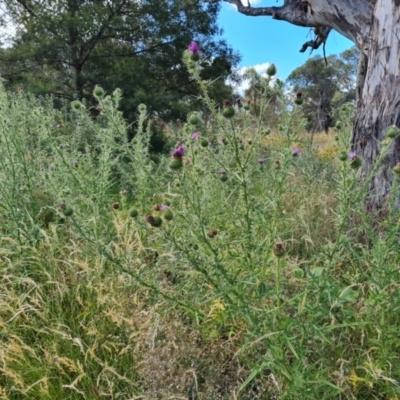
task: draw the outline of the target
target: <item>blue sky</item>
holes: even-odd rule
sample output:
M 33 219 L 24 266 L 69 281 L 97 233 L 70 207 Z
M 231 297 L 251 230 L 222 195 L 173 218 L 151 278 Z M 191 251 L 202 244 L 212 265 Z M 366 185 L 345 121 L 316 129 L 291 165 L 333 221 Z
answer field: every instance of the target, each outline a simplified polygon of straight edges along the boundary
M 312 36 L 310 29 L 295 26 L 283 21 L 277 21 L 269 17 L 260 16 L 254 17 L 242 15 L 230 4 L 223 2 L 219 18 L 219 25 L 224 31 L 223 36 L 231 46 L 241 54 L 242 58 L 240 67 L 260 66 L 257 69 L 259 73 L 263 69 L 262 65 L 266 63 L 275 63 L 278 69 L 278 77 L 283 80 L 297 67 L 305 63 L 310 56 L 309 49 L 304 53 L 298 52 L 305 41 L 311 40 Z M 338 33 L 332 31 L 326 45 L 326 55 L 337 54 L 353 46 L 353 43 Z M 279 5 L 275 0 L 262 1 L 255 6 L 266 6 Z M 322 45 L 321 48 L 314 51 L 312 55 L 323 54 Z

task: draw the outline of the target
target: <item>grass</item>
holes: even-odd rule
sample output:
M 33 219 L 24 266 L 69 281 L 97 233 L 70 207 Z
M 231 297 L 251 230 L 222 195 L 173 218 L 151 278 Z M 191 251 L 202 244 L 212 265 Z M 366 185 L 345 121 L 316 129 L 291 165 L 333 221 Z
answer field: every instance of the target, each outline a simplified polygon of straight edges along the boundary
M 213 116 L 213 128 L 200 117 L 185 125 L 180 133 L 169 132 L 169 140 L 185 149 L 156 159 L 149 154 L 150 132 L 145 130 L 146 109 L 143 105 L 138 112 L 138 133 L 131 143 L 127 138 L 127 127 L 118 108 L 121 91 L 106 96 L 98 87 L 94 93 L 99 103 L 96 118 L 78 101 L 67 111 L 55 110 L 51 98 L 37 100 L 29 95 L 0 92 L 0 203 L 1 207 L 0 312 L 0 398 L 5 399 L 324 399 L 398 399 L 400 395 L 399 322 L 399 211 L 394 205 L 399 189 L 396 179 L 388 212 L 378 221 L 363 211 L 367 185 L 359 183 L 357 164 L 342 155 L 347 153 L 352 110 L 348 105 L 341 110 L 342 128 L 333 135 L 317 135 L 312 143 L 303 131 L 299 107 L 290 108 L 282 92 L 276 91 L 284 105 L 279 128 L 267 136 L 265 122 L 235 105 L 233 118 L 224 118 L 207 96 L 207 82 L 200 81 L 197 63 L 185 60 L 204 91 L 204 99 Z M 383 143 L 382 159 L 391 141 Z M 302 149 L 300 155 L 294 155 L 294 147 Z

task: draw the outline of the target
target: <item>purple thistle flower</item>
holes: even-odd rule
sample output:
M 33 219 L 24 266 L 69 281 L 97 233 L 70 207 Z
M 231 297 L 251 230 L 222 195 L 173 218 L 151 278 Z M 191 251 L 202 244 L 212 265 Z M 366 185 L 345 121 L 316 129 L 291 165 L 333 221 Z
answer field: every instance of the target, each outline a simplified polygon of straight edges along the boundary
M 51 171 L 55 168 L 54 167 L 53 165 L 49 165 L 48 170 Z
M 191 138 L 195 140 L 199 138 L 200 134 L 196 132 L 197 133 L 193 133 L 191 136 Z
M 300 148 L 296 147 L 294 148 L 293 149 L 293 155 L 296 156 L 300 155 L 301 151 Z
M 181 144 L 178 148 L 173 151 L 172 155 L 174 158 L 178 158 L 181 159 L 183 157 L 185 149 Z
M 235 102 L 238 104 L 242 103 L 241 102 L 241 98 L 236 98 Z
M 72 162 L 72 163 L 75 167 L 78 163 L 78 160 L 74 159 Z
M 198 54 L 200 53 L 200 49 L 197 43 L 193 41 L 192 41 L 190 45 L 188 46 L 188 50 L 194 54 Z
M 168 205 L 163 204 L 160 206 L 160 210 L 163 211 L 168 210 L 169 209 Z
M 87 158 L 88 157 L 87 153 L 83 153 L 82 156 L 83 158 Z
M 22 88 L 18 87 L 18 89 L 17 89 L 19 93 L 24 93 L 24 90 Z
M 38 95 L 38 98 L 41 99 L 44 97 L 42 95 Z
M 61 203 L 59 206 L 59 208 L 63 210 L 66 209 L 66 204 L 65 203 Z
M 262 165 L 265 163 L 265 159 L 260 157 L 259 159 L 258 157 L 258 163 Z
M 355 152 L 351 152 L 349 154 L 348 152 L 348 157 L 352 162 L 357 156 Z

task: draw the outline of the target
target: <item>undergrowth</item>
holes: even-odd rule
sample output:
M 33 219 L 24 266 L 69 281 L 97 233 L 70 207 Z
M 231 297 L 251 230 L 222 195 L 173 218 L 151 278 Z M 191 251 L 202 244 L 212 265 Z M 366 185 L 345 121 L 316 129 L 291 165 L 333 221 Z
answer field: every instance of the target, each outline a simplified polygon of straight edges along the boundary
M 106 95 L 100 87 L 93 89 L 99 107 L 88 111 L 83 103 L 74 101 L 68 114 L 54 109 L 51 98 L 37 99 L 25 94 L 0 92 L 0 203 L 1 207 L 0 312 L 0 398 L 7 399 L 300 399 L 397 399 L 400 395 L 399 329 L 399 210 L 394 206 L 399 187 L 396 178 L 387 216 L 378 224 L 363 209 L 370 177 L 360 183 L 358 175 L 361 159 L 348 151 L 352 105 L 345 105 L 341 112 L 342 124 L 324 148 L 316 148 L 303 132 L 299 105 L 291 105 L 278 86 L 275 94 L 284 105 L 279 128 L 271 134 L 263 119 L 252 117 L 241 103 L 226 102 L 220 111 L 207 95 L 207 82 L 200 80 L 197 62 L 188 51 L 184 60 L 203 92 L 215 124 L 211 132 L 200 114 L 191 114 L 183 130 L 175 133 L 176 146 L 172 154 L 156 159 L 149 154 L 150 132 L 145 130 L 146 106 L 139 106 L 137 136 L 129 142 L 126 125 L 118 109 L 121 91 Z M 377 169 L 393 139 L 387 138 L 376 164 Z M 266 98 L 259 109 L 269 107 Z

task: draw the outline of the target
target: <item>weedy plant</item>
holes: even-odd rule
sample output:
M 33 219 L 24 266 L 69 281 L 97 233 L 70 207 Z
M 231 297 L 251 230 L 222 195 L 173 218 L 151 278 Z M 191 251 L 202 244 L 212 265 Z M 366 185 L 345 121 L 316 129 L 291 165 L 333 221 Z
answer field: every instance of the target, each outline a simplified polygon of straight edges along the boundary
M 240 99 L 225 101 L 221 109 L 207 95 L 208 82 L 201 79 L 201 50 L 192 43 L 183 60 L 203 92 L 202 98 L 215 121 L 215 129 L 209 131 L 201 113 L 190 114 L 182 132 L 177 133 L 175 150 L 155 161 L 149 154 L 150 132 L 145 130 L 146 105 L 139 106 L 136 137 L 130 142 L 127 138 L 127 127 L 118 108 L 121 91 L 108 95 L 98 86 L 93 93 L 98 102 L 97 110 L 87 110 L 83 103 L 74 101 L 68 114 L 54 110 L 51 98 L 37 100 L 25 94 L 10 94 L 1 89 L 0 195 L 2 231 L 0 318 L 1 334 L 0 397 L 5 399 L 132 398 L 163 399 L 178 396 L 187 398 L 356 399 L 398 399 L 400 366 L 398 355 L 399 254 L 398 167 L 394 168 L 394 183 L 387 214 L 378 220 L 363 210 L 369 183 L 399 131 L 390 127 L 374 171 L 360 185 L 358 175 L 362 159 L 348 150 L 352 106 L 347 104 L 341 111 L 342 122 L 336 127 L 337 158 L 319 158 L 303 131 L 300 100 L 292 106 L 274 81 L 275 68 L 269 69 L 266 84 L 283 105 L 280 126 L 272 135 L 262 116 L 269 101 L 261 96 L 260 117 L 252 117 Z

